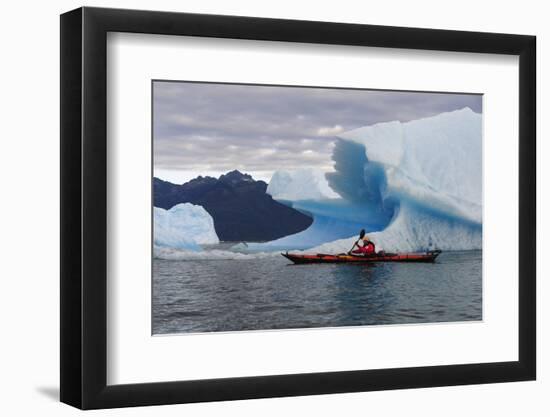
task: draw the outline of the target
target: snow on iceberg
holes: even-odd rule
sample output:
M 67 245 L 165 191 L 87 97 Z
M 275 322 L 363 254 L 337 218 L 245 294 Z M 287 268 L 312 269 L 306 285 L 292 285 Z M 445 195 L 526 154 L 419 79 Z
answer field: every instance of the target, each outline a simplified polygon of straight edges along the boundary
M 266 191 L 266 193 L 270 195 L 275 199 L 281 201 L 314 200 L 339 198 L 340 196 L 331 189 L 323 171 L 310 168 L 305 168 L 291 171 L 278 170 L 273 174 Z
M 340 200 L 319 199 L 314 201 L 284 199 L 296 209 L 306 211 L 314 217 L 313 226 L 302 232 L 263 245 L 278 247 L 288 244 L 290 249 L 299 248 L 333 253 L 349 250 L 360 228 L 365 228 L 379 249 L 390 251 L 411 251 L 435 248 L 446 250 L 480 249 L 482 240 L 482 123 L 481 116 L 468 108 L 408 122 L 393 121 L 360 128 L 339 135 L 333 151 L 334 172 L 326 174 L 329 187 L 340 196 Z M 284 195 L 283 189 L 273 197 Z
M 202 206 L 189 203 L 180 203 L 167 210 L 158 207 L 154 207 L 154 246 L 196 251 L 201 249 L 199 245 L 204 244 L 215 244 L 220 242 L 214 228 L 214 223 L 212 218 L 209 214 Z

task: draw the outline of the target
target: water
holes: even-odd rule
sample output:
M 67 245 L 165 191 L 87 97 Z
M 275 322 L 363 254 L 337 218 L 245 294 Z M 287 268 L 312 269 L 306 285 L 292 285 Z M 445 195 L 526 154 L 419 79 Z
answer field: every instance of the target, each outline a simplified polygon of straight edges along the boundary
M 482 251 L 443 252 L 434 264 L 392 263 L 365 265 L 293 265 L 281 256 L 259 259 L 207 261 L 203 260 L 181 261 L 153 259 L 153 334 L 274 329 L 285 329 L 369 325 L 469 321 L 482 320 Z

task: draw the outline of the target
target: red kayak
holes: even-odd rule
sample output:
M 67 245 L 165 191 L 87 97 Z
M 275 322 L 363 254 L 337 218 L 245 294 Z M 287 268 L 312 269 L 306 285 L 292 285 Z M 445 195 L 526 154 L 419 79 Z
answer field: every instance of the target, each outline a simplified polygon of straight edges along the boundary
M 359 263 L 392 262 L 423 262 L 427 263 L 434 262 L 437 257 L 441 252 L 440 250 L 431 251 L 418 253 L 381 253 L 370 255 L 358 255 L 340 254 L 336 255 L 326 254 L 296 254 L 282 253 L 282 255 L 296 264 L 323 263 Z

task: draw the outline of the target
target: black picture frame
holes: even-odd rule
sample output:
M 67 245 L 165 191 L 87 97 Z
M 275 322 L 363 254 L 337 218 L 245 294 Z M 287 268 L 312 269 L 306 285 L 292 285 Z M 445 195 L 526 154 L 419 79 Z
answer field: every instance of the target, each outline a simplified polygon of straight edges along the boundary
M 61 401 L 82 409 L 88 409 L 275 397 L 532 380 L 536 377 L 536 93 L 536 38 L 532 36 L 288 20 L 162 12 L 94 8 L 84 7 L 61 15 L 61 351 Z M 107 287 L 106 283 L 107 207 L 107 180 L 106 41 L 108 32 L 122 32 L 345 45 L 519 55 L 519 243 L 519 361 L 506 362 L 299 374 L 119 385 L 107 386 Z

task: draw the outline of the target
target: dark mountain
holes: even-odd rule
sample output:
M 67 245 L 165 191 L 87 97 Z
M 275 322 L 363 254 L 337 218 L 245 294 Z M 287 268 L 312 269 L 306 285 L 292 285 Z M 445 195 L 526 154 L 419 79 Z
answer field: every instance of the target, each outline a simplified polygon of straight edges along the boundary
M 249 175 L 235 170 L 222 175 L 218 178 L 200 176 L 182 185 L 173 184 L 155 177 L 153 181 L 154 206 L 168 209 L 177 204 L 187 202 L 200 205 L 212 216 L 218 237 L 223 241 L 269 241 L 304 230 L 311 225 L 312 219 L 304 214 L 272 199 L 270 195 L 266 194 L 267 184 L 263 181 L 256 181 Z

